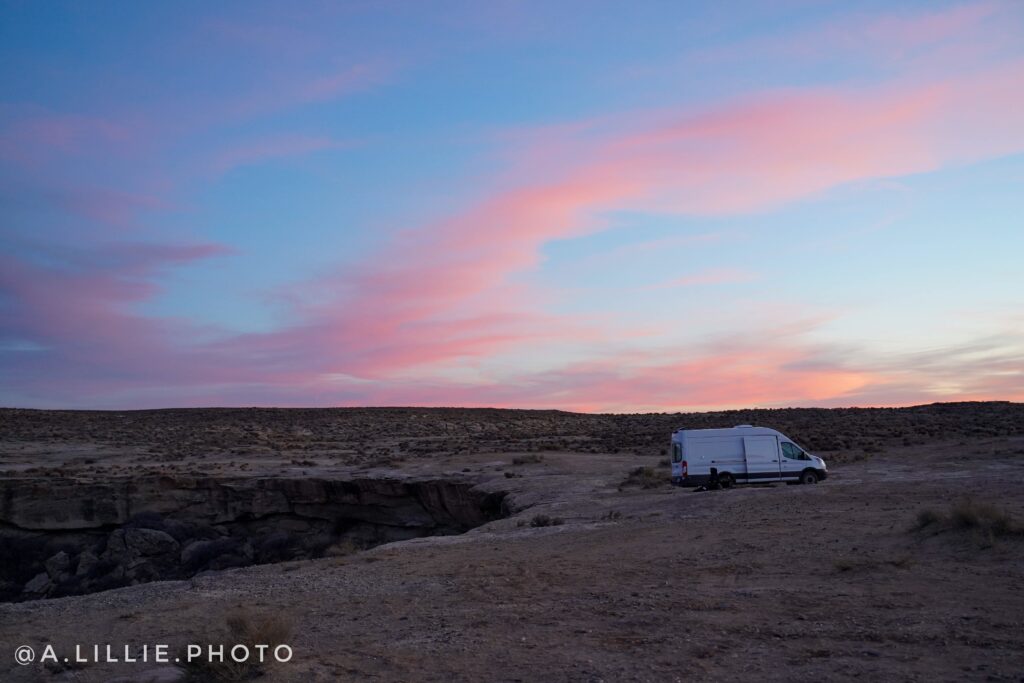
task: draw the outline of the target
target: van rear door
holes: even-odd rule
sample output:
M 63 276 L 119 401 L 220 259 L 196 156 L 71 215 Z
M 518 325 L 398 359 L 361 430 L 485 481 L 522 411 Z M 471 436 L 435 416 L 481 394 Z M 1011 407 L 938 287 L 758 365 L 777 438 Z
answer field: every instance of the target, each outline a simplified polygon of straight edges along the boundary
M 779 481 L 781 477 L 781 467 L 778 440 L 776 436 L 767 435 L 763 436 L 748 436 L 743 438 L 746 462 L 747 476 L 749 482 L 772 481 Z
M 683 474 L 683 468 L 682 463 L 684 458 L 683 451 L 683 444 L 679 441 L 671 441 L 671 475 L 674 481 L 682 478 Z

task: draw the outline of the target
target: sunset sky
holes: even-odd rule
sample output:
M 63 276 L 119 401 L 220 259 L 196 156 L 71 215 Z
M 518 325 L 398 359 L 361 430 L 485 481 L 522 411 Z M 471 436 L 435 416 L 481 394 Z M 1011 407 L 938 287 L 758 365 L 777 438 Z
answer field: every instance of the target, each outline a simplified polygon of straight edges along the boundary
M 1024 1 L 998 2 L 173 2 L 0 2 L 0 405 L 36 407 L 460 405 L 628 412 L 783 406 L 879 406 L 982 399 L 1024 400 Z

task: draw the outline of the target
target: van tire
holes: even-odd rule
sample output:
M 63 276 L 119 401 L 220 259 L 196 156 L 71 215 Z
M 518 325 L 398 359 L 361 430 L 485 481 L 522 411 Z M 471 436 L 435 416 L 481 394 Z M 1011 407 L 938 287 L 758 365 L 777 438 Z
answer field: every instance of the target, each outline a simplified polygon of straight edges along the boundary
M 819 479 L 817 474 L 814 470 L 808 469 L 802 472 L 800 478 L 799 483 L 808 485 L 813 484 L 817 484 Z
M 718 476 L 718 480 L 719 484 L 722 489 L 727 489 L 732 487 L 734 483 L 734 480 L 731 474 L 726 472 L 727 473 L 720 473 Z

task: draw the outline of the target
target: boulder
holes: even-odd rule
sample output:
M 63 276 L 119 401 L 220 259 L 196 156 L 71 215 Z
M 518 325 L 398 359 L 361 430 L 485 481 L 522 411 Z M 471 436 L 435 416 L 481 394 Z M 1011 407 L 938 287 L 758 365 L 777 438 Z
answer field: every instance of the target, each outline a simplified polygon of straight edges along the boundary
M 64 551 L 60 551 L 45 561 L 44 565 L 47 573 L 51 579 L 55 582 L 59 581 L 68 574 L 70 566 L 70 556 Z
M 46 593 L 54 586 L 49 576 L 46 572 L 41 572 L 25 584 L 23 591 L 25 593 L 41 595 Z
M 231 552 L 238 548 L 241 544 L 231 539 L 219 539 L 215 540 L 200 540 L 191 542 L 181 550 L 180 561 L 183 566 L 190 569 L 194 569 L 204 566 L 211 560 L 220 555 Z
M 173 553 L 177 554 L 179 550 L 179 544 L 174 538 L 165 532 L 153 529 L 133 528 L 115 530 L 109 536 L 104 557 L 119 564 L 127 563 L 142 557 L 148 557 L 164 555 Z
M 90 550 L 84 550 L 79 556 L 78 565 L 76 571 L 76 576 L 81 576 L 85 575 L 99 562 L 99 558 Z
M 177 554 L 180 544 L 170 535 L 163 531 L 153 529 L 139 528 L 125 530 L 125 540 L 127 545 L 133 553 L 145 556 L 154 556 L 172 553 Z

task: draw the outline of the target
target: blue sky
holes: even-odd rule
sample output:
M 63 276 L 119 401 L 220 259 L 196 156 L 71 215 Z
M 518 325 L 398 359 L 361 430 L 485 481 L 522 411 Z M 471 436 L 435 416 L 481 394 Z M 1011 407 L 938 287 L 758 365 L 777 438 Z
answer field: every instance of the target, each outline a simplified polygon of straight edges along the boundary
M 1024 10 L 1015 2 L 828 3 L 347 3 L 46 3 L 0 2 L 0 246 L 0 403 L 19 406 L 119 408 L 188 405 L 484 405 L 610 411 L 698 409 L 758 405 L 904 405 L 938 400 L 1024 398 L 1024 230 L 1024 124 Z

